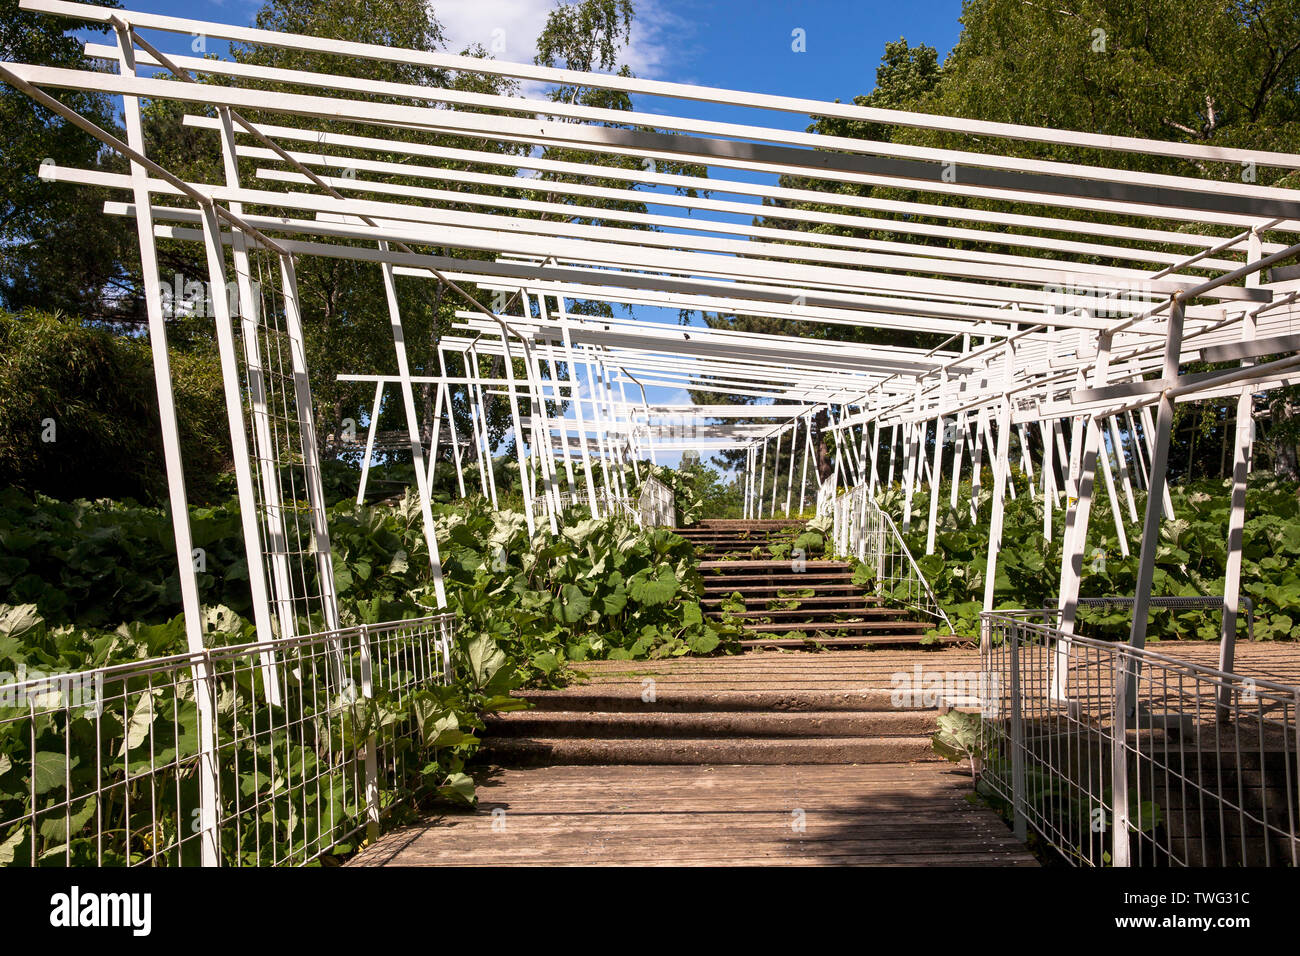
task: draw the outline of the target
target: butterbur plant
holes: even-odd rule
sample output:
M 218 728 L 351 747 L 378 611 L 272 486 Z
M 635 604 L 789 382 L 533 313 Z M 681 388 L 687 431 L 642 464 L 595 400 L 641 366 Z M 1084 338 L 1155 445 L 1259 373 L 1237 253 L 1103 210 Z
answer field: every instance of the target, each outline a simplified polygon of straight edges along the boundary
M 642 530 L 623 517 L 577 521 L 554 538 L 542 530 L 530 539 L 522 516 L 511 512 L 493 513 L 484 502 L 447 511 L 439 520 L 439 536 L 445 540 L 444 570 L 450 602 L 463 622 L 465 632 L 492 640 L 503 654 L 515 685 L 558 679 L 566 662 L 598 658 L 627 659 L 704 654 L 738 647 L 739 629 L 730 623 L 706 620 L 701 605 L 702 585 L 692 544 L 664 528 Z
M 1300 602 L 1300 512 L 1296 484 L 1261 471 L 1250 475 L 1243 540 L 1241 591 L 1255 604 L 1255 639 L 1293 639 L 1300 635 L 1300 621 L 1293 610 Z M 1160 522 L 1152 591 L 1155 596 L 1182 597 L 1223 595 L 1231 482 L 1206 478 L 1170 487 L 1175 519 Z M 987 531 L 991 506 L 984 489 L 978 520 L 973 522 L 965 499 L 956 510 L 941 509 L 936 530 L 936 554 L 925 555 L 927 505 L 924 494 L 916 497 L 907 542 L 959 636 L 978 639 L 987 561 Z M 1041 501 L 1024 494 L 1005 501 L 1005 524 L 994 584 L 995 608 L 1036 608 L 1057 605 L 1065 514 L 1057 508 L 1051 542 L 1043 540 Z M 1094 500 L 1080 590 L 1080 597 L 1132 597 L 1136 584 L 1140 528 L 1126 524 L 1130 557 L 1120 555 L 1108 501 L 1103 492 Z M 1220 616 L 1200 609 L 1152 608 L 1149 635 L 1152 639 L 1219 639 Z M 1132 620 L 1130 607 L 1081 606 L 1077 620 L 1083 633 L 1112 638 L 1126 638 Z M 895 488 L 882 494 L 882 508 L 903 507 Z M 1246 637 L 1245 614 L 1238 617 L 1239 637 Z M 1098 548 L 1106 556 L 1103 562 L 1091 557 Z M 1139 514 L 1146 495 L 1138 491 Z

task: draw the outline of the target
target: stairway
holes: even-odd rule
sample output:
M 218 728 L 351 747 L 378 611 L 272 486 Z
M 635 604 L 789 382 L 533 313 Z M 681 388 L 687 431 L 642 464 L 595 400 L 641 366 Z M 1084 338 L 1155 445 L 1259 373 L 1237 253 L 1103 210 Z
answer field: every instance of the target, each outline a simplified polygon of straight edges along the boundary
M 795 561 L 787 556 L 774 561 L 769 550 L 772 545 L 791 545 L 804 528 L 804 522 L 787 520 L 729 521 L 705 521 L 694 527 L 673 530 L 694 543 L 702 560 L 699 567 L 705 583 L 703 603 L 706 613 L 721 618 L 725 612 L 741 620 L 747 637 L 740 643 L 749 648 L 802 648 L 812 641 L 826 647 L 900 646 L 920 643 L 934 623 L 915 619 L 908 610 L 888 606 L 855 583 L 849 562 L 817 559 Z M 739 595 L 745 607 L 740 611 L 734 595 Z
M 889 607 L 853 583 L 851 565 L 846 561 L 771 559 L 768 547 L 784 544 L 784 555 L 806 525 L 801 520 L 711 521 L 675 531 L 695 542 L 705 583 L 705 613 L 721 617 L 723 603 L 739 592 L 746 602 L 743 644 L 751 649 L 794 648 L 795 654 L 751 653 L 724 659 L 585 662 L 594 681 L 557 690 L 520 692 L 534 707 L 486 717 L 486 750 L 493 763 L 504 766 L 769 765 L 906 765 L 937 760 L 929 739 L 936 729 L 936 701 L 913 704 L 893 700 L 894 675 L 933 658 L 936 649 L 915 647 L 931 623 L 910 619 L 907 611 Z M 835 654 L 798 653 L 810 649 L 800 632 L 822 645 L 841 649 Z M 893 651 L 890 645 L 914 645 Z

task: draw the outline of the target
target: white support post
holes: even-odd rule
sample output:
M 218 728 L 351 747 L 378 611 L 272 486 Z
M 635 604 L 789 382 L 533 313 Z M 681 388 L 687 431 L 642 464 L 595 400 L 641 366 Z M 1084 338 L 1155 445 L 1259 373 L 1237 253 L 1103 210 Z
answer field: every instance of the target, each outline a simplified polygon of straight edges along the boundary
M 606 452 L 606 430 L 604 422 L 601 401 L 599 395 L 597 379 L 595 374 L 592 354 L 590 350 L 584 349 L 586 356 L 585 364 L 587 373 L 588 391 L 592 408 L 593 426 L 600 466 L 602 484 L 607 498 L 612 499 L 614 496 Z
M 1065 445 L 1064 428 L 1059 420 L 1053 420 L 1052 426 L 1055 437 L 1056 448 L 1062 472 L 1062 481 L 1066 498 L 1066 507 L 1069 508 L 1070 499 L 1075 497 L 1071 480 L 1071 474 L 1069 465 L 1071 454 Z
M 950 508 L 955 512 L 958 505 L 962 465 L 966 441 L 966 412 L 960 412 L 955 419 L 954 434 L 954 452 L 950 492 Z
M 929 421 L 921 423 L 920 432 L 922 447 L 918 449 L 918 472 L 916 482 L 916 489 L 918 493 L 922 482 L 929 484 L 931 478 L 931 469 L 930 460 L 924 453 L 923 445 L 929 434 Z
M 499 509 L 487 411 L 483 395 L 477 350 L 471 346 L 465 352 L 465 363 L 473 390 L 471 410 L 472 416 L 480 429 L 479 446 L 481 450 L 480 463 L 480 479 L 485 494 L 489 497 L 494 511 Z
M 1237 403 L 1234 436 L 1233 476 L 1227 545 L 1219 663 L 1219 670 L 1231 672 L 1234 666 L 1236 630 L 1240 592 L 1243 540 L 1248 477 L 1253 451 L 1252 433 L 1253 415 L 1253 395 L 1250 387 L 1243 387 Z M 1259 230 L 1253 230 L 1248 240 L 1247 261 L 1256 261 L 1263 255 Z M 1221 720 L 1229 718 L 1231 711 L 1231 688 L 1224 686 L 1219 691 L 1219 715 Z M 1255 339 L 1255 318 L 1247 311 L 1242 318 L 1242 342 Z M 1258 287 L 1260 277 L 1257 271 L 1246 278 L 1246 287 Z M 1244 360 L 1242 366 L 1254 364 L 1251 360 Z
M 1060 616 L 1059 630 L 1065 635 L 1074 635 L 1084 555 L 1090 518 L 1100 435 L 1095 419 L 1089 417 L 1085 426 L 1077 494 L 1067 509 L 1058 597 Z M 1065 636 L 1057 641 L 1053 656 L 1049 695 L 1050 701 L 1068 702 L 1069 661 L 1072 642 Z
M 859 464 L 859 484 L 867 484 L 869 488 L 873 488 L 875 481 L 874 469 L 875 461 L 875 450 L 873 446 L 868 457 L 868 444 L 870 432 L 869 423 L 864 422 L 861 427 L 861 442 L 857 457 Z M 867 474 L 868 462 L 870 460 L 871 474 L 869 478 Z M 792 434 L 792 442 L 791 449 L 794 449 L 794 437 Z M 861 412 L 866 412 L 865 406 L 860 406 Z
M 933 462 L 930 472 L 930 493 L 926 550 L 927 555 L 933 554 L 935 550 L 937 529 L 938 509 L 942 469 L 942 453 L 944 441 L 944 420 L 942 415 L 935 418 L 935 432 Z M 941 373 L 941 398 L 947 382 L 946 373 Z
M 634 478 L 639 485 L 640 479 L 638 460 L 639 456 L 639 448 L 636 441 L 636 430 L 631 407 L 628 402 L 623 378 L 620 376 L 618 380 L 621 407 L 626 415 L 627 425 L 626 449 L 632 465 Z
M 455 423 L 453 395 L 449 385 L 444 382 L 439 384 L 444 393 L 453 457 L 453 462 L 456 472 L 459 495 L 463 500 L 466 496 L 462 459 L 458 434 Z M 443 350 L 440 345 L 437 350 L 440 374 L 445 380 L 448 376 Z
M 1104 480 L 1121 555 L 1126 558 L 1129 556 L 1129 546 L 1113 478 L 1109 457 L 1106 452 L 1105 441 L 1099 423 L 1094 415 L 1090 420 L 1089 427 L 1098 431 L 1094 437 L 1101 460 Z M 1094 362 L 1093 387 L 1100 388 L 1108 384 L 1110 375 L 1110 359 L 1112 347 L 1112 334 L 1102 332 L 1097 338 L 1097 355 Z
M 1098 455 L 1105 455 L 1101 432 L 1096 417 L 1092 416 L 1085 422 L 1083 446 L 1081 450 L 1079 478 L 1076 488 L 1078 492 L 1067 512 L 1058 598 L 1060 617 L 1059 629 L 1066 635 L 1074 635 L 1084 556 L 1087 540 Z M 1067 701 L 1071 641 L 1063 639 L 1057 642 L 1053 662 L 1050 699 L 1060 702 Z M 1093 387 L 1102 387 L 1108 382 L 1111 335 L 1103 333 L 1098 337 L 1096 361 L 1094 365 Z M 1116 503 L 1112 497 L 1112 509 Z
M 984 423 L 983 439 L 991 459 L 997 456 L 997 448 L 1001 447 L 1000 420 L 998 426 L 999 431 L 996 437 L 993 433 L 994 424 L 990 418 L 986 416 Z M 1003 487 L 1003 495 L 1009 495 L 1012 500 L 1016 500 L 1017 494 L 1014 482 L 1012 478 L 1008 436 L 1007 480 Z
M 161 429 L 173 536 L 177 551 L 178 572 L 188 651 L 198 656 L 204 653 L 202 616 L 177 417 L 163 311 L 147 171 L 144 166 L 132 160 L 130 170 L 153 369 Z M 214 713 L 215 701 L 206 660 L 200 656 L 192 667 L 196 705 L 199 715 L 199 803 L 200 861 L 203 866 L 220 866 L 216 755 Z M 138 97 L 126 94 L 123 98 L 123 113 L 128 145 L 143 156 L 145 147 Z M 120 70 L 124 76 L 136 76 L 135 54 L 129 29 L 118 28 Z
M 1106 451 L 1104 434 L 1099 439 L 1100 452 L 1104 482 L 1111 510 L 1116 533 L 1118 546 L 1123 557 L 1128 557 L 1130 552 L 1119 501 L 1116 491 L 1110 461 Z
M 1020 446 L 1022 471 L 1026 478 L 1028 490 L 1031 500 L 1036 499 L 1034 470 L 1031 457 L 1029 452 L 1028 433 L 1025 425 L 1020 424 L 1017 431 Z
M 1116 420 L 1116 416 L 1111 415 L 1106 420 L 1110 443 L 1115 456 L 1128 511 L 1130 523 L 1136 523 L 1138 519 L 1135 496 L 1132 483 L 1132 478 L 1119 427 Z
M 1084 416 L 1076 415 L 1071 417 L 1071 434 L 1069 448 L 1067 487 L 1067 494 L 1070 499 L 1078 498 L 1078 481 L 1081 467 L 1082 449 L 1084 429 Z M 1076 387 L 1080 389 L 1084 388 L 1085 379 L 1083 371 L 1079 370 L 1076 374 Z
M 431 491 L 435 488 L 436 468 L 439 452 L 443 403 L 445 383 L 437 383 L 434 387 L 435 391 L 434 404 L 430 426 L 430 442 L 427 456 L 428 486 Z
M 810 459 L 812 455 L 812 440 L 811 436 L 812 422 L 811 414 L 805 416 L 804 443 L 804 454 L 801 479 L 800 506 L 799 510 L 801 514 L 806 510 L 806 490 Z
M 356 501 L 357 506 L 363 505 L 368 481 L 368 475 L 371 465 L 384 388 L 384 382 L 381 378 L 377 383 L 369 421 L 365 450 L 361 465 L 361 472 Z
M 927 423 L 920 421 L 914 421 L 908 426 L 909 430 L 905 478 L 904 499 L 903 529 L 904 533 L 910 528 L 913 497 L 919 466 L 922 444 Z M 914 389 L 913 408 L 915 413 L 920 414 L 921 391 L 919 381 Z
M 557 536 L 559 532 L 558 517 L 561 511 L 561 505 L 556 477 L 556 465 L 549 421 L 536 358 L 526 340 L 521 339 L 521 347 L 533 413 L 530 417 L 533 422 L 533 456 L 538 462 L 540 480 L 545 482 L 545 496 L 551 533 Z M 528 300 L 526 295 L 522 298 L 526 304 Z
M 563 297 L 557 297 L 557 306 L 560 316 L 561 333 L 572 398 L 580 441 L 580 450 L 591 518 L 596 519 L 600 517 L 589 447 L 580 384 L 577 374 L 578 365 L 575 357 L 571 338 L 570 323 Z
M 870 477 L 868 487 L 868 495 L 874 498 L 879 481 L 879 449 L 880 425 L 878 417 L 871 424 L 872 429 L 870 451 Z
M 501 318 L 496 317 L 503 351 L 503 365 L 507 381 L 507 392 L 511 411 L 517 461 L 519 467 L 525 519 L 530 537 L 536 533 L 536 520 L 533 508 L 534 494 L 529 472 L 528 451 L 520 412 L 507 326 Z
M 1004 368 L 1004 396 L 999 411 L 998 445 L 993 456 L 994 489 L 988 543 L 983 600 L 983 611 L 988 612 L 993 610 L 998 551 L 1001 547 L 1004 512 L 1004 492 L 1009 466 L 1009 443 L 1012 403 L 1010 390 L 1014 381 L 1014 345 L 1009 339 L 1005 345 Z M 986 621 L 981 627 L 981 653 L 987 655 L 990 645 L 990 632 Z
M 796 418 L 792 426 L 786 493 L 784 503 L 784 516 L 790 518 L 793 484 L 794 464 L 797 454 L 798 418 Z
M 899 425 L 896 423 L 890 427 L 890 446 L 889 455 L 888 486 L 893 486 L 895 476 L 897 451 L 900 446 Z
M 769 511 L 771 517 L 775 518 L 778 497 L 780 462 L 782 432 L 778 431 L 775 441 L 775 445 L 773 459 L 773 469 L 772 496 Z
M 1147 460 L 1143 451 L 1143 442 L 1139 436 L 1137 423 L 1132 411 L 1125 412 L 1128 428 L 1129 441 L 1131 445 L 1135 461 L 1135 475 L 1139 489 L 1146 490 Z
M 1053 532 L 1053 505 L 1055 498 L 1052 430 L 1050 422 L 1040 421 L 1039 426 L 1043 444 L 1043 454 L 1041 471 L 1043 483 L 1042 505 L 1043 515 L 1043 536 L 1045 541 L 1051 542 Z
M 436 528 L 431 509 L 431 495 L 424 463 L 423 444 L 416 408 L 410 370 L 396 289 L 395 278 L 392 265 L 384 261 L 381 266 L 399 376 L 399 384 L 407 421 L 423 527 L 434 583 L 437 608 L 446 608 L 446 596 L 436 536 Z M 380 242 L 380 250 L 388 251 L 388 242 Z
M 1158 405 L 1149 482 L 1150 492 L 1147 499 L 1134 599 L 1134 612 L 1129 642 L 1136 649 L 1144 648 L 1148 624 L 1147 618 L 1153 583 L 1156 550 L 1160 536 L 1160 515 L 1161 501 L 1166 490 L 1166 471 L 1175 400 L 1166 391 L 1162 392 Z M 1176 381 L 1179 371 L 1184 315 L 1182 296 L 1175 295 L 1169 309 L 1166 344 L 1162 373 L 1163 382 L 1171 384 Z M 1134 657 L 1126 699 L 1131 714 L 1137 700 L 1137 682 L 1140 670 L 1140 659 Z
M 986 431 L 985 423 L 988 415 L 987 406 L 983 406 L 978 410 L 972 433 L 972 445 L 973 449 L 972 466 L 972 479 L 970 501 L 970 510 L 972 523 L 978 523 L 979 503 L 982 482 L 983 454 L 984 444 L 982 436 Z
M 754 446 L 750 445 L 745 451 L 745 520 L 753 518 L 754 514 Z
M 838 442 L 836 445 L 836 453 L 834 457 L 832 475 L 832 488 L 837 490 L 840 486 L 840 475 L 842 468 L 842 457 L 839 453 Z M 830 413 L 828 408 L 828 420 L 833 423 L 833 418 L 830 417 Z
M 558 375 L 558 369 L 553 350 L 547 348 L 547 362 L 555 396 L 556 407 L 560 414 L 561 448 L 568 491 L 575 502 L 577 498 L 575 476 L 569 444 L 567 428 L 563 425 L 563 409 L 562 384 Z M 550 321 L 544 295 L 540 291 L 537 296 L 541 315 L 544 321 Z
M 1148 456 L 1153 468 L 1155 461 L 1155 446 L 1158 440 L 1158 426 L 1153 423 L 1149 406 L 1144 406 L 1139 410 Z M 1164 520 L 1173 520 L 1174 514 L 1168 484 L 1162 480 L 1160 487 Z M 1153 488 L 1148 477 L 1148 489 Z
M 756 519 L 762 520 L 762 510 L 764 498 L 768 439 L 763 440 L 761 461 L 758 467 L 758 489 L 756 501 Z

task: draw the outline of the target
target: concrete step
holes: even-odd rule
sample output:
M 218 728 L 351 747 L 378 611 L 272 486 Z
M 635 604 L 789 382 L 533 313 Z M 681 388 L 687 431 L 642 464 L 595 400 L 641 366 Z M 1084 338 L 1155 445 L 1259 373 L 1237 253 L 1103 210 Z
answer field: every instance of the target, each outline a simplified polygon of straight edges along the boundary
M 899 609 L 886 607 L 865 607 L 820 606 L 808 608 L 766 610 L 761 608 L 751 608 L 743 612 L 732 612 L 733 617 L 746 620 L 755 620 L 763 618 L 771 618 L 771 624 L 789 620 L 830 621 L 843 621 L 847 618 L 857 618 L 866 620 L 907 621 L 907 612 Z
M 816 631 L 808 630 L 808 641 L 775 635 L 771 637 L 750 637 L 739 642 L 743 647 L 753 650 L 770 649 L 777 650 L 808 649 L 810 641 L 829 649 L 850 649 L 916 646 L 926 640 L 924 632 L 908 633 L 864 633 L 852 636 L 817 636 Z M 940 636 L 935 639 L 936 644 L 959 644 L 962 639 L 951 636 Z
M 751 573 L 767 571 L 788 571 L 792 568 L 790 559 L 781 560 L 755 559 L 749 560 L 703 561 L 699 562 L 699 569 L 703 572 L 719 569 L 725 572 L 742 573 Z M 804 563 L 808 573 L 820 571 L 836 571 L 851 570 L 852 566 L 849 562 L 823 559 L 809 559 Z
M 713 541 L 729 544 L 753 540 L 761 541 L 765 540 L 792 539 L 798 536 L 800 529 L 786 528 L 749 531 L 739 533 L 706 529 L 695 531 L 687 531 L 675 532 L 680 536 L 693 541 Z
M 802 519 L 782 519 L 703 519 L 695 525 L 682 529 L 672 529 L 678 533 L 699 530 L 718 530 L 737 531 L 778 528 L 803 528 L 807 523 Z
M 647 688 L 634 676 L 621 689 L 613 689 L 606 685 L 581 685 L 555 690 L 530 690 L 516 694 L 534 705 L 534 710 L 520 713 L 591 711 L 635 713 L 639 715 L 667 713 L 714 712 L 736 713 L 747 712 L 770 712 L 789 713 L 837 711 L 856 712 L 896 711 L 889 690 L 703 690 L 676 685 L 656 687 L 653 701 L 646 701 Z
M 655 764 L 674 765 L 871 764 L 938 760 L 927 735 L 889 737 L 719 738 L 570 738 L 566 737 L 488 738 L 484 747 L 495 762 L 510 765 L 606 765 Z
M 876 607 L 881 605 L 881 599 L 874 595 L 845 593 L 843 594 L 781 597 L 775 594 L 760 596 L 752 595 L 745 600 L 749 610 L 761 609 L 770 601 L 779 601 L 796 600 L 800 602 L 800 608 L 823 608 L 844 609 Z M 717 595 L 701 598 L 701 604 L 706 608 L 717 606 L 730 597 L 731 592 L 705 592 Z
M 820 629 L 828 631 L 841 631 L 868 632 L 884 634 L 908 634 L 913 632 L 922 634 L 936 626 L 930 621 L 894 620 L 866 620 L 863 621 L 828 622 Z M 750 633 L 777 633 L 798 630 L 808 631 L 810 635 L 815 628 L 797 623 L 785 622 L 757 623 L 745 625 L 745 632 Z
M 825 595 L 829 598 L 840 599 L 837 595 L 844 593 L 861 596 L 862 588 L 851 583 L 807 584 L 803 586 L 776 584 L 738 588 L 724 583 L 706 583 L 704 590 L 705 595 L 721 598 L 729 596 L 739 590 L 747 600 L 761 600 L 778 597 L 780 592 L 793 592 L 811 589 L 817 593 L 809 598 Z M 879 598 L 873 595 L 866 595 L 867 600 L 879 602 Z
M 586 712 L 533 710 L 492 716 L 485 720 L 489 738 L 597 738 L 601 739 L 686 738 L 892 737 L 931 734 L 937 729 L 935 710 L 762 712 L 758 711 L 718 711 L 670 712 L 592 711 Z
M 717 586 L 724 584 L 757 585 L 804 581 L 824 581 L 828 584 L 853 584 L 853 571 L 828 568 L 812 567 L 802 571 L 796 571 L 788 562 L 784 562 L 784 568 L 769 568 L 765 571 L 757 570 L 743 571 L 701 571 L 701 578 L 705 579 L 705 584 Z
M 814 575 L 812 579 L 805 575 L 794 574 L 780 578 L 772 574 L 755 579 L 719 578 L 705 578 L 705 591 L 720 592 L 738 591 L 745 593 L 767 589 L 774 591 L 806 591 L 822 588 L 838 588 L 842 591 L 854 591 L 861 594 L 863 589 L 861 584 L 854 584 L 849 575 L 836 576 L 822 575 Z

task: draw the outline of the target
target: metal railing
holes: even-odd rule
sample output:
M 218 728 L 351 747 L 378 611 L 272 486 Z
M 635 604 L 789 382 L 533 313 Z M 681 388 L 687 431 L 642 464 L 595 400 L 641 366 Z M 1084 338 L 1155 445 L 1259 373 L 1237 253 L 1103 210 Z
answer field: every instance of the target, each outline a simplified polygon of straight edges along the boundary
M 454 616 L 443 615 L 157 658 L 77 673 L 35 676 L 0 687 L 0 865 L 132 866 L 137 865 L 301 865 L 343 848 L 366 832 L 375 833 L 384 816 L 397 804 L 422 790 L 434 705 L 420 692 L 450 679 Z
M 676 522 L 676 505 L 674 493 L 666 484 L 649 475 L 642 484 L 638 500 L 638 515 L 639 523 L 643 528 L 656 527 L 674 527 Z
M 877 594 L 941 621 L 951 631 L 951 622 L 936 598 L 927 580 L 917 564 L 892 518 L 878 506 L 865 485 L 860 485 L 832 499 L 826 507 L 832 520 L 831 548 L 836 556 L 855 558 L 870 568 L 874 575 Z
M 1054 627 L 1055 609 L 984 614 L 991 641 L 984 651 L 979 752 L 979 789 L 1004 805 L 1021 840 L 1031 831 L 1071 864 L 1089 866 L 1243 866 L 1300 864 L 1300 778 L 1297 773 L 1299 687 L 1228 673 L 1125 644 L 1069 635 Z
M 532 500 L 535 513 L 546 514 L 558 498 L 559 506 L 561 514 L 573 508 L 589 509 L 589 497 L 584 493 L 564 492 L 556 496 L 542 495 L 535 496 Z M 595 501 L 602 517 L 617 515 L 636 520 L 640 519 L 638 511 L 627 498 L 604 491 L 596 493 Z

